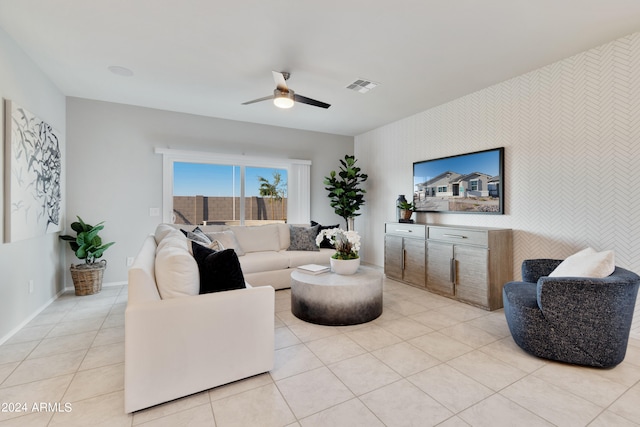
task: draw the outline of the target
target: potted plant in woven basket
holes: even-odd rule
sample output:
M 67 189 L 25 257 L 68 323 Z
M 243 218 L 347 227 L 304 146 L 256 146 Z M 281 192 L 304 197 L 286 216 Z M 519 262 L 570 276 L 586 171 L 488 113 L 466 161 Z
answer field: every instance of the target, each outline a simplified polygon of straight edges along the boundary
M 67 235 L 59 236 L 63 240 L 68 241 L 77 258 L 85 261 L 85 263 L 76 265 L 71 264 L 70 270 L 75 289 L 75 295 L 81 296 L 94 294 L 100 292 L 102 285 L 103 274 L 106 267 L 106 260 L 96 262 L 97 259 L 102 257 L 104 251 L 116 242 L 112 242 L 103 244 L 101 238 L 98 234 L 104 228 L 103 221 L 94 226 L 86 223 L 78 216 L 78 221 L 71 224 L 71 228 L 78 234 L 75 236 Z

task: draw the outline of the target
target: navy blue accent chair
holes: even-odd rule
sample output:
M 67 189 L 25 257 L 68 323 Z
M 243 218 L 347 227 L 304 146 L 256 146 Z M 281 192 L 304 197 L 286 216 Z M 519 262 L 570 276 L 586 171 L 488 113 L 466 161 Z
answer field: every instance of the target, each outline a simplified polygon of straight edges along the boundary
M 547 277 L 563 261 L 551 259 L 524 260 L 522 267 L 522 282 L 508 282 L 503 289 L 503 299 L 505 316 L 514 341 L 525 351 L 537 357 L 574 364 L 605 368 L 613 367 L 624 359 L 640 281 L 640 276 L 617 266 L 610 276 L 602 278 L 566 277 Z

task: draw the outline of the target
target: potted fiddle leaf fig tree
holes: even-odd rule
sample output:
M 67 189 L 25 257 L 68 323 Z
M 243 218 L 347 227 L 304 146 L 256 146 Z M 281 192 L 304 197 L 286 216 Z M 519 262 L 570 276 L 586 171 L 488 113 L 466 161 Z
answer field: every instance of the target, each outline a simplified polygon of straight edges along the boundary
M 103 221 L 94 226 L 86 223 L 77 215 L 78 221 L 71 223 L 71 229 L 76 232 L 76 236 L 66 235 L 60 236 L 60 239 L 68 241 L 77 258 L 85 261 L 85 264 L 71 265 L 70 269 L 75 289 L 75 294 L 79 296 L 94 294 L 100 292 L 102 285 L 103 274 L 106 267 L 106 260 L 96 261 L 101 258 L 106 250 L 116 242 L 103 243 L 101 238 L 98 233 L 104 229 Z
M 364 197 L 366 191 L 360 185 L 368 179 L 368 175 L 361 172 L 361 168 L 355 165 L 357 161 L 353 155 L 345 155 L 344 160 L 340 159 L 341 167 L 339 172 L 331 171 L 329 176 L 324 178 L 325 189 L 329 191 L 330 206 L 333 207 L 336 214 L 344 219 L 347 225 L 348 231 L 353 231 L 353 220 L 355 216 L 360 216 L 357 212 L 365 202 Z

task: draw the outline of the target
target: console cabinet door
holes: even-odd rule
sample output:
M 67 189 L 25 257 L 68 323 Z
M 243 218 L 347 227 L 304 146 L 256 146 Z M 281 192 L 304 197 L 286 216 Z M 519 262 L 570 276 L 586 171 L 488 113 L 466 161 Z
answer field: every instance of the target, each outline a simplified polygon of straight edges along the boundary
M 406 238 L 404 239 L 404 281 L 416 286 L 425 287 L 426 273 L 425 257 L 426 247 L 425 240 Z
M 502 286 L 512 280 L 512 230 L 495 228 L 393 223 L 385 223 L 385 274 L 389 277 L 449 297 L 490 310 L 494 310 L 502 307 Z
M 433 241 L 427 241 L 427 289 L 431 290 L 435 292 L 451 296 L 455 295 L 453 277 L 453 259 L 454 253 L 452 244 Z
M 384 271 L 386 276 L 399 280 L 402 280 L 403 276 L 403 238 L 401 237 L 387 234 L 385 237 L 384 266 Z
M 457 298 L 468 302 L 486 307 L 489 307 L 489 285 L 488 262 L 489 250 L 485 248 L 469 246 L 457 245 L 454 248 L 455 270 L 455 286 Z

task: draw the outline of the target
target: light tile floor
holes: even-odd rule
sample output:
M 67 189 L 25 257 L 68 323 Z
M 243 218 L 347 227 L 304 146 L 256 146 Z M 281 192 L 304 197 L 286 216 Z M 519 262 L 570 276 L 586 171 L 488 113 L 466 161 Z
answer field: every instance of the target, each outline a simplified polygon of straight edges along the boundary
M 512 341 L 502 311 L 486 312 L 385 278 L 384 315 L 369 324 L 345 327 L 325 327 L 302 322 L 290 313 L 290 290 L 276 291 L 276 331 L 275 366 L 271 372 L 203 392 L 129 415 L 123 413 L 124 314 L 127 286 L 107 287 L 98 295 L 79 297 L 65 293 L 0 348 L 0 427 L 9 426 L 305 426 L 551 426 L 640 426 L 640 327 L 636 318 L 625 362 L 611 370 L 599 370 L 544 361 L 525 354 Z

